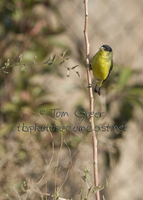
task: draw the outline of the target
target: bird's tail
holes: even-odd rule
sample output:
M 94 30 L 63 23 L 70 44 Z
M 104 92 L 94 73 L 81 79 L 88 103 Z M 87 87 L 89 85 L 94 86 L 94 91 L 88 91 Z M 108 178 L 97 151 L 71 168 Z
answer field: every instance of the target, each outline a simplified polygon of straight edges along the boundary
M 94 92 L 99 94 L 100 96 L 100 87 L 96 84 L 94 91 Z

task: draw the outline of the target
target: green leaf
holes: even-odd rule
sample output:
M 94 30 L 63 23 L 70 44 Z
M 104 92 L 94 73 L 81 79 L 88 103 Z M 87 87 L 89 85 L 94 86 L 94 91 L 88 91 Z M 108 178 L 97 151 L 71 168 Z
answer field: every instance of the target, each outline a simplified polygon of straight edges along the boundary
M 21 56 L 20 54 L 17 62 L 21 62 L 23 57 L 22 53 Z
M 124 68 L 126 69 L 123 69 L 120 75 L 118 84 L 123 87 L 127 84 L 128 81 L 131 77 L 133 73 L 131 69 L 128 68 Z
M 66 50 L 65 50 L 61 53 L 61 57 L 64 57 L 68 50 L 67 48 Z
M 10 72 L 2 71 L 2 73 L 7 74 Z
M 9 58 L 5 64 L 5 68 L 8 68 L 10 64 L 10 60 Z
M 138 97 L 140 97 L 138 96 L 143 97 L 143 85 L 139 85 L 141 86 L 134 86 L 129 88 L 128 92 L 128 96 L 132 95 L 133 96 Z
M 56 54 L 55 54 L 52 59 L 53 64 L 54 63 L 56 59 Z

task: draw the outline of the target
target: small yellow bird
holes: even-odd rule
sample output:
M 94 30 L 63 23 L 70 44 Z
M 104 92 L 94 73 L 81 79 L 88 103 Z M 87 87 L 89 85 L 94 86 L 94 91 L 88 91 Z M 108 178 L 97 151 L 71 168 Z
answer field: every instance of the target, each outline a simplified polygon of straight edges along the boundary
M 94 55 L 92 64 L 91 66 L 93 74 L 96 80 L 96 84 L 95 89 L 94 91 L 100 95 L 100 88 L 105 80 L 108 78 L 113 67 L 113 52 L 111 47 L 107 45 L 102 45 L 99 49 L 99 51 Z

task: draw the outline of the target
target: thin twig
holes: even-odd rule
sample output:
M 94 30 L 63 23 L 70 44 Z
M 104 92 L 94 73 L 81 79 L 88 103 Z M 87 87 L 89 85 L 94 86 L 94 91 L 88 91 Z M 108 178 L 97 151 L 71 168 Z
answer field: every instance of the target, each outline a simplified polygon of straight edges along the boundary
M 72 165 L 72 157 L 71 153 L 70 148 L 64 139 L 63 141 L 67 147 L 69 151 L 70 159 L 70 164 L 68 169 L 67 172 L 66 176 L 64 181 L 58 190 L 60 192 L 61 189 L 65 183 L 68 177 L 68 175 Z
M 63 143 L 63 134 L 61 131 L 61 141 L 60 148 L 58 154 L 57 162 L 55 172 L 55 198 L 54 199 L 56 200 L 56 193 L 58 189 L 57 186 L 57 174 L 59 162 L 59 157 L 62 149 Z
M 88 0 L 84 0 L 85 8 L 85 22 L 84 33 L 85 37 L 86 51 L 86 61 L 87 71 L 87 75 L 89 90 L 90 106 L 90 111 L 92 114 L 93 110 L 94 100 L 93 95 L 92 86 L 91 88 L 92 82 L 91 75 L 89 65 L 89 48 L 88 31 Z M 90 122 L 92 129 L 93 146 L 93 165 L 94 175 L 94 179 L 95 187 L 99 186 L 98 185 L 98 168 L 97 151 L 97 139 L 96 134 L 94 128 L 94 123 L 93 116 L 90 116 Z M 98 190 L 95 195 L 96 195 L 96 200 L 100 200 L 99 190 Z
M 52 162 L 54 154 L 54 143 L 52 143 L 53 149 L 52 155 L 49 163 L 46 168 L 44 175 L 42 177 L 37 183 L 38 184 L 43 180 L 48 170 L 48 169 L 50 166 Z

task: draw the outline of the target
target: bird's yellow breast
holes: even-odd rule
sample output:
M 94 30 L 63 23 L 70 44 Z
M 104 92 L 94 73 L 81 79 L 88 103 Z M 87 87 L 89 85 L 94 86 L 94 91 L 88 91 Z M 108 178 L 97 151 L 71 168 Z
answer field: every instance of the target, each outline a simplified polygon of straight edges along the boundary
M 107 77 L 108 76 L 111 65 L 112 57 L 108 55 L 108 52 L 107 52 L 100 51 L 96 53 L 93 59 L 92 66 L 93 76 L 94 74 L 95 79 L 100 80 L 96 83 L 100 86 L 102 83 Z

